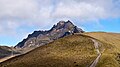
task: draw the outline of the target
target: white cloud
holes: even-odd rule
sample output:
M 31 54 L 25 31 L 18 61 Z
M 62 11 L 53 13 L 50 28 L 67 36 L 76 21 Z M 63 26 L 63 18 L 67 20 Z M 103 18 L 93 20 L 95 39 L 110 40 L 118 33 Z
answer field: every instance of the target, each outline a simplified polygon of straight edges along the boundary
M 62 17 L 72 17 L 70 18 L 75 17 L 79 17 L 81 19 L 86 19 L 84 20 L 89 19 L 96 19 L 105 17 L 106 16 L 105 12 L 106 13 L 104 9 L 104 8 L 98 6 L 94 6 L 91 4 L 82 2 L 80 3 L 73 3 L 76 5 L 69 5 L 68 3 L 68 5 L 61 3 L 58 5 L 54 13 L 53 12 L 53 17 L 56 17 L 54 18 L 59 17 L 57 18 Z
M 67 1 L 63 0 L 61 1 L 60 1 L 55 9 L 55 12 L 53 14 L 54 18 L 59 17 L 76 17 L 82 20 L 95 20 L 104 19 L 112 17 L 118 17 L 120 15 L 119 12 L 120 14 L 119 10 L 120 12 L 120 7 L 116 6 L 114 5 L 116 5 L 113 0 L 75 0 Z M 117 7 L 117 11 L 116 9 Z
M 19 17 L 24 18 L 31 17 L 33 14 L 34 13 L 37 11 L 36 3 L 34 1 L 30 0 L 0 0 L 0 11 L 1 11 L 0 15 L 1 19 L 3 16 L 15 17 Z
M 0 0 L 0 32 L 4 33 L 8 33 L 6 32 L 10 31 L 15 33 L 18 28 L 20 28 L 24 30 L 23 26 L 39 26 L 39 28 L 42 28 L 48 25 L 50 26 L 51 25 L 56 21 L 58 20 L 65 19 L 65 20 L 68 19 L 74 20 L 76 18 L 82 21 L 98 21 L 100 19 L 112 18 L 119 17 L 120 15 L 120 8 L 119 3 L 120 5 L 120 0 L 115 0 L 117 1 L 111 0 Z

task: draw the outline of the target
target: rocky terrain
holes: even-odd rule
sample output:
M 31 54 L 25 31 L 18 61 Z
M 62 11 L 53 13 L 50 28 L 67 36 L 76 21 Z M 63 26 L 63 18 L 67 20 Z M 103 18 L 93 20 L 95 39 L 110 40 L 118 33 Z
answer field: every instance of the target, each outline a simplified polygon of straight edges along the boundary
M 18 52 L 15 51 L 14 48 L 6 46 L 0 46 L 0 60 L 2 58 L 13 54 L 17 54 Z
M 84 31 L 80 28 L 79 28 L 72 23 L 72 22 L 68 20 L 69 21 L 64 22 L 66 21 L 59 21 L 56 26 L 55 24 L 50 30 L 46 31 L 35 31 L 31 34 L 29 34 L 27 38 L 20 42 L 14 47 L 16 48 L 21 48 L 32 47 L 36 47 L 47 44 L 50 42 L 51 42 L 59 38 L 61 38 L 68 35 L 76 33 L 83 33 Z

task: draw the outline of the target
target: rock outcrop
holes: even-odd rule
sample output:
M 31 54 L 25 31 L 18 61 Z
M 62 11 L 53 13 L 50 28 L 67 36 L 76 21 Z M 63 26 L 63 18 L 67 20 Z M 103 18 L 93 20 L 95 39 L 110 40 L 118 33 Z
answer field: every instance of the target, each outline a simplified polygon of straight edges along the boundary
M 59 21 L 56 26 L 55 24 L 50 30 L 46 31 L 35 31 L 31 34 L 29 34 L 27 38 L 17 44 L 15 47 L 18 48 L 32 47 L 36 47 L 39 46 L 44 45 L 57 39 L 71 34 L 78 33 L 83 33 L 84 31 L 80 28 L 79 28 L 72 23 L 72 22 L 68 20 L 67 22 L 63 21 Z

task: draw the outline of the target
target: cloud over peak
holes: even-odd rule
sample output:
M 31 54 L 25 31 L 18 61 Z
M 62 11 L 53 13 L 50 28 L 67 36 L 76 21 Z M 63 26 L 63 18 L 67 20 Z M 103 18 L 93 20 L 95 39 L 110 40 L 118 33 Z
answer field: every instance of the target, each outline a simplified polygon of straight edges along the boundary
M 16 30 L 20 28 L 20 29 L 24 29 L 23 26 L 40 26 L 41 28 L 47 25 L 52 24 L 57 20 L 66 19 L 66 18 L 69 19 L 74 20 L 75 18 L 80 20 L 89 21 L 95 21 L 101 19 L 112 18 L 116 18 L 120 17 L 120 8 L 119 3 L 120 5 L 120 0 L 0 0 L 0 32 L 4 33 L 6 29 L 10 31 L 12 31 L 16 32 Z

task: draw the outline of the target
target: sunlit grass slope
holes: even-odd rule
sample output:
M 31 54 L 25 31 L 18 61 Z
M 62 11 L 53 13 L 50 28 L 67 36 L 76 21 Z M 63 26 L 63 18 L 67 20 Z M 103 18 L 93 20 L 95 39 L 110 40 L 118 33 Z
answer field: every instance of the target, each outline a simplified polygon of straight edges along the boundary
M 98 32 L 91 32 L 87 33 L 84 33 L 84 35 L 87 35 L 97 39 L 105 43 L 107 43 L 102 45 L 104 47 L 105 51 L 103 53 L 101 59 L 100 57 L 100 61 L 97 66 L 98 67 L 120 67 L 120 34 L 116 33 L 112 33 Z
M 51 43 L 40 47 L 24 55 L 13 58 L 7 61 L 0 64 L 1 67 L 29 67 L 85 67 L 90 65 L 97 56 L 97 54 L 94 47 L 93 43 L 90 38 L 85 36 L 81 36 L 80 34 L 75 34 L 77 35 L 73 35 L 62 38 L 55 41 Z

